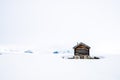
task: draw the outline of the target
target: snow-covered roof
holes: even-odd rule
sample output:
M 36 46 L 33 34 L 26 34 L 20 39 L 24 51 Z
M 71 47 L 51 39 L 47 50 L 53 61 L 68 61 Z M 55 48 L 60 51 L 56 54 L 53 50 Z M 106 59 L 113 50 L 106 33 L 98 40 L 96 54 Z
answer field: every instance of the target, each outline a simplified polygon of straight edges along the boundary
M 79 46 L 84 46 L 88 48 L 89 48 L 91 47 L 82 42 L 78 43 L 76 46 L 72 47 L 75 48 Z

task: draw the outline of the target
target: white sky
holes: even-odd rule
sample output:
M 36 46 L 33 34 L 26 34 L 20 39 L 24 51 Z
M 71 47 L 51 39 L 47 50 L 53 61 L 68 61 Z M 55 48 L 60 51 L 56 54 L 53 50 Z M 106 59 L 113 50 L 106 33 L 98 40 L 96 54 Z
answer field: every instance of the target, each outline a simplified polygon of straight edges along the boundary
M 62 45 L 60 46 L 72 45 L 69 47 L 76 45 L 76 42 L 84 42 L 92 47 L 92 51 L 96 53 L 119 53 L 120 49 L 119 47 L 120 43 L 120 36 L 119 38 L 120 30 L 120 1 L 118 0 L 0 0 L 0 44 L 3 45 L 22 45 L 35 45 L 40 46 L 44 44 L 47 46 L 52 45 Z

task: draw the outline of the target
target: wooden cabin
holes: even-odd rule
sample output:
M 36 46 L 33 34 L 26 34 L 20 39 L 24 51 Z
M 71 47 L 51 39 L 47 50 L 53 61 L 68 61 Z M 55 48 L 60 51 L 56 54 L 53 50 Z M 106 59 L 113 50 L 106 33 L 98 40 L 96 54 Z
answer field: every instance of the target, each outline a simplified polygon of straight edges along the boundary
M 80 43 L 73 47 L 74 51 L 74 58 L 77 59 L 88 59 L 90 54 L 89 51 L 90 53 L 90 46 L 86 45 L 87 44 L 80 42 L 82 43 Z

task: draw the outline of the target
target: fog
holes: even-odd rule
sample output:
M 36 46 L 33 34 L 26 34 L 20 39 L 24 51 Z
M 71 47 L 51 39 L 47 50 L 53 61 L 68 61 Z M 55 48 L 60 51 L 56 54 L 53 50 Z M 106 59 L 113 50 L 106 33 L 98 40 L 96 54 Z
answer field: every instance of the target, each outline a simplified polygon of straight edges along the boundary
M 0 46 L 11 45 L 34 46 L 36 47 L 40 46 L 63 47 L 64 45 L 64 47 L 68 46 L 72 48 L 78 42 L 83 42 L 91 46 L 91 52 L 98 53 L 106 53 L 110 54 L 111 53 L 115 54 L 119 54 L 120 46 L 119 48 L 120 40 L 120 36 L 119 38 L 120 30 L 120 22 L 120 5 L 119 7 L 120 1 L 118 0 L 68 0 L 0 0 Z

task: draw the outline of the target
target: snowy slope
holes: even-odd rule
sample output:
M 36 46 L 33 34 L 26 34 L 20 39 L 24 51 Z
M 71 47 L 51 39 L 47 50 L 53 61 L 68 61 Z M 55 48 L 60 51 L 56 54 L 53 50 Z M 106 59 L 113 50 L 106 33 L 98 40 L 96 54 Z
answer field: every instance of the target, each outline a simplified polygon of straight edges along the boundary
M 79 60 L 67 59 L 63 59 L 62 60 L 61 55 L 47 54 L 32 54 L 28 55 L 24 54 L 14 55 L 15 54 L 11 54 L 9 55 L 1 55 L 0 58 L 0 80 L 120 80 L 120 69 L 119 71 L 120 65 L 119 61 L 120 59 L 120 55 L 112 55 L 104 56 L 104 58 L 103 59 L 95 60 Z

